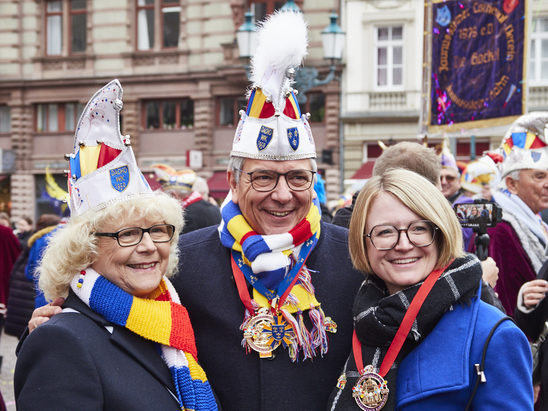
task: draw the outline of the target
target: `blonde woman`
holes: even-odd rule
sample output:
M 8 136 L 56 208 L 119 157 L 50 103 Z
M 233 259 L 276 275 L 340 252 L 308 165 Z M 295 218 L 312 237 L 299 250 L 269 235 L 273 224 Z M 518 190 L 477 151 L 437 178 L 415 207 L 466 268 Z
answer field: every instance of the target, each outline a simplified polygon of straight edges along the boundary
M 510 321 L 504 321 L 495 327 L 504 314 L 480 300 L 481 268 L 477 257 L 463 253 L 461 229 L 452 209 L 439 190 L 424 178 L 410 171 L 400 169 L 389 171 L 368 181 L 358 197 L 350 225 L 349 243 L 352 262 L 366 277 L 354 301 L 354 330 L 353 349 L 331 398 L 330 409 L 397 410 L 515 409 L 526 410 L 534 408 L 531 380 L 531 355 L 525 335 Z M 482 363 L 482 351 L 486 346 L 486 358 Z M 488 342 L 488 335 L 492 329 L 494 333 Z M 484 373 L 478 376 L 477 365 Z

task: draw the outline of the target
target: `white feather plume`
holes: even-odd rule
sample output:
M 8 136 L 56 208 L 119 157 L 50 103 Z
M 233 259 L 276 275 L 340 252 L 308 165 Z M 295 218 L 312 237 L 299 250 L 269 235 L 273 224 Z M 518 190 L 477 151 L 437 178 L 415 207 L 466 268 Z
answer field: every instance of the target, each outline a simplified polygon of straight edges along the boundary
M 254 87 L 259 87 L 272 102 L 276 110 L 281 110 L 285 95 L 290 89 L 290 80 L 287 76 L 287 69 L 298 67 L 302 62 L 307 53 L 307 26 L 302 13 L 290 11 L 279 11 L 269 16 L 260 26 L 258 33 L 258 45 L 251 62 L 251 78 Z

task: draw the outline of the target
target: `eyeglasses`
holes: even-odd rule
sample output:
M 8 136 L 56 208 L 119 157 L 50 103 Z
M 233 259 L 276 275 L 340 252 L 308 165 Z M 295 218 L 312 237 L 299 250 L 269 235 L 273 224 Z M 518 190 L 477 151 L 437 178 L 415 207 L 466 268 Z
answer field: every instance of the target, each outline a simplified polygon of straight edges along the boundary
M 169 242 L 173 237 L 175 229 L 174 225 L 168 224 L 158 224 L 147 228 L 135 227 L 125 228 L 114 233 L 104 233 L 98 232 L 94 233 L 95 236 L 99 236 L 115 238 L 121 247 L 127 247 L 136 245 L 141 242 L 145 232 L 148 232 L 153 242 L 158 243 L 162 243 Z
M 449 183 L 450 183 L 456 180 L 457 177 L 449 175 L 442 175 L 441 177 L 440 175 L 440 180 L 446 179 L 445 180 Z
M 249 177 L 252 188 L 260 192 L 268 192 L 274 190 L 278 183 L 280 176 L 284 177 L 289 188 L 294 191 L 305 191 L 311 187 L 314 177 L 315 171 L 307 170 L 292 170 L 282 174 L 272 170 L 260 170 L 249 172 L 240 169 L 239 171 L 248 175 Z
M 410 243 L 417 247 L 426 247 L 433 243 L 436 232 L 439 228 L 431 222 L 427 220 L 418 220 L 410 223 L 406 229 L 399 229 L 391 225 L 379 225 L 372 228 L 369 234 L 364 235 L 364 237 L 369 237 L 373 245 L 377 250 L 384 251 L 393 249 L 398 243 L 400 239 L 401 232 L 405 232 L 406 235 Z

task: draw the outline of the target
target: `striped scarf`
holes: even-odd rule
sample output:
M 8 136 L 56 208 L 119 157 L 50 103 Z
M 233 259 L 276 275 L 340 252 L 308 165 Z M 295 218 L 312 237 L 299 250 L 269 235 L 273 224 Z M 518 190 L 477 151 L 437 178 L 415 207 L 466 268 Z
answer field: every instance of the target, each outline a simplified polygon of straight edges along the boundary
M 86 268 L 83 283 L 77 274 L 71 282 L 71 288 L 78 297 L 95 312 L 104 317 L 107 321 L 123 327 L 144 338 L 161 344 L 161 356 L 171 372 L 181 410 L 217 410 L 216 402 L 205 373 L 197 362 L 197 351 L 192 327 L 186 308 L 181 304 L 177 293 L 168 279 L 164 277 L 156 290 L 147 298 L 134 297 L 90 268 Z
M 315 296 L 315 291 L 311 281 L 311 274 L 304 263 L 311 249 L 303 246 L 307 240 L 313 241 L 312 249 L 320 237 L 320 227 L 321 215 L 319 201 L 315 198 L 306 217 L 287 233 L 270 235 L 260 235 L 254 231 L 241 213 L 238 205 L 232 201 L 230 192 L 221 207 L 222 220 L 218 229 L 222 245 L 232 250 L 237 256 L 241 256 L 245 264 L 241 271 L 248 272 L 246 279 L 255 278 L 259 280 L 263 288 L 258 287 L 257 283 L 253 283 L 253 305 L 256 311 L 259 307 L 274 308 L 269 305 L 283 294 L 283 290 L 278 291 L 278 286 L 283 282 L 288 271 L 296 265 L 301 264 L 296 284 L 291 290 L 284 305 L 278 309 L 284 318 L 292 327 L 295 334 L 295 343 L 289 348 L 289 355 L 292 361 L 296 361 L 301 351 L 304 359 L 315 357 L 317 347 L 322 355 L 328 352 L 327 331 L 336 333 L 336 324 L 324 314 Z M 303 314 L 307 310 L 312 327 L 309 331 L 304 323 Z M 253 314 L 246 308 L 242 327 Z M 241 342 L 245 347 L 245 339 Z

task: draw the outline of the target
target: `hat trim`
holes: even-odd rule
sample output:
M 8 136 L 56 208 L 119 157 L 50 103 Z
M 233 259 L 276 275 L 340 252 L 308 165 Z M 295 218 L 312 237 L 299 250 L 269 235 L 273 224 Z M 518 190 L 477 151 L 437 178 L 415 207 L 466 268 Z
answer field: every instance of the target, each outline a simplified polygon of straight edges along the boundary
M 232 151 L 230 154 L 231 157 L 238 157 L 263 160 L 283 161 L 292 160 L 307 159 L 309 158 L 316 159 L 317 157 L 316 153 L 297 154 L 287 155 L 281 155 L 259 154 L 252 154 L 244 152 L 238 151 Z

